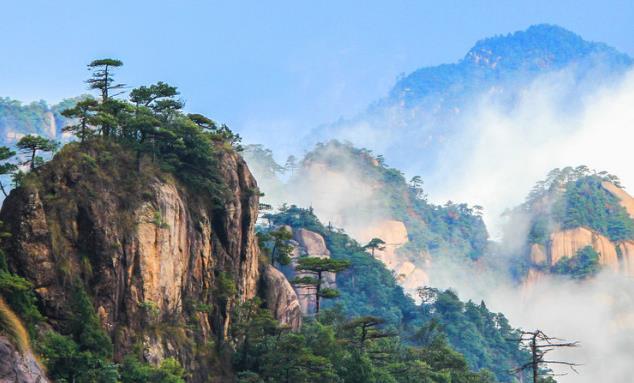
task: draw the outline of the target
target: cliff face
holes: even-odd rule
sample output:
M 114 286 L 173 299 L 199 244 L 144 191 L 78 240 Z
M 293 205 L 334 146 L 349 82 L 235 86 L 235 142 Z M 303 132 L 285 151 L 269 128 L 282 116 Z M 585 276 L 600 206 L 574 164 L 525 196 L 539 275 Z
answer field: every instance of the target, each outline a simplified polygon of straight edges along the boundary
M 559 231 L 552 234 L 550 238 L 550 247 L 549 251 L 550 265 L 555 265 L 562 257 L 574 257 L 578 251 L 587 246 L 592 246 L 599 254 L 599 264 L 614 271 L 619 271 L 619 261 L 615 245 L 607 238 L 589 229 L 582 227 L 574 229 Z
M 290 265 L 281 269 L 290 281 L 296 277 L 311 276 L 310 274 L 298 272 L 295 271 L 299 258 L 303 256 L 323 258 L 330 258 L 330 252 L 327 247 L 324 238 L 318 233 L 302 228 L 294 230 L 287 226 L 286 229 L 292 232 L 292 239 L 290 243 L 294 247 L 290 255 L 291 261 Z M 295 296 L 297 297 L 301 313 L 305 315 L 313 313 L 315 309 L 316 303 L 312 289 L 305 287 L 297 286 L 293 286 Z M 326 271 L 323 276 L 323 287 L 336 288 L 336 275 Z
M 543 268 L 553 266 L 564 257 L 572 258 L 576 256 L 578 251 L 590 245 L 599 255 L 599 263 L 603 269 L 629 276 L 634 276 L 634 241 L 630 240 L 613 241 L 609 238 L 588 227 L 581 226 L 575 228 L 555 231 L 550 234 L 545 244 L 531 244 L 528 253 L 528 259 L 532 266 L 523 283 L 528 287 L 538 282 L 540 278 L 547 271 Z M 616 198 L 618 202 L 633 219 L 634 217 L 634 199 L 625 191 L 611 182 L 604 181 L 600 183 L 600 187 Z M 534 209 L 550 209 L 549 205 L 543 208 L 538 205 Z
M 5 337 L 0 335 L 0 383 L 49 383 L 44 371 L 30 351 L 21 352 Z
M 634 198 L 622 189 L 618 187 L 613 183 L 604 181 L 602 184 L 603 188 L 604 188 L 618 199 L 619 199 L 621 206 L 625 208 L 629 215 L 634 219 Z
M 173 355 L 191 372 L 194 381 L 206 381 L 213 366 L 204 352 L 200 352 L 190 343 L 202 344 L 227 340 L 232 306 L 256 295 L 259 277 L 257 243 L 253 231 L 258 212 L 257 184 L 242 159 L 233 152 L 220 155 L 217 175 L 223 187 L 221 204 L 215 203 L 197 193 L 193 193 L 167 175 L 149 168 L 136 175 L 133 159 L 113 147 L 109 157 L 96 151 L 62 153 L 39 170 L 36 178 L 11 193 L 4 203 L 0 216 L 13 235 L 3 244 L 11 270 L 33 282 L 45 315 L 55 329 L 62 332 L 71 316 L 72 288 L 84 288 L 90 296 L 103 326 L 113 338 L 116 359 L 130 351 L 134 345 L 141 344 L 147 361 L 156 362 Z M 236 289 L 226 292 L 226 279 Z
M 415 297 L 417 287 L 429 285 L 430 281 L 429 275 L 426 271 L 431 267 L 431 257 L 426 253 L 422 252 L 417 265 L 401 256 L 397 254 L 397 250 L 408 242 L 408 232 L 404 223 L 396 220 L 384 220 L 372 225 L 371 225 L 356 233 L 355 237 L 359 239 L 362 243 L 367 243 L 373 238 L 381 238 L 385 243 L 383 250 L 377 249 L 374 252 L 375 257 L 383 262 L 387 268 L 395 272 L 399 283 Z

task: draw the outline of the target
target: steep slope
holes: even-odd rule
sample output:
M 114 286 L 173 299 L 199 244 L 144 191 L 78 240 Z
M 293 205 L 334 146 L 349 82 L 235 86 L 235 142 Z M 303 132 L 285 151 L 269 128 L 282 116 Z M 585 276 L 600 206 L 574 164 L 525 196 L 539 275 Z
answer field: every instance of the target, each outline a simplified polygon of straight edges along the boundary
M 204 194 L 195 193 L 149 162 L 137 173 L 133 152 L 109 141 L 96 140 L 88 145 L 68 144 L 53 160 L 27 176 L 21 187 L 14 189 L 4 203 L 0 216 L 11 236 L 2 243 L 10 271 L 23 277 L 32 283 L 48 325 L 64 335 L 72 329 L 82 297 L 89 297 L 89 310 L 94 309 L 101 325 L 113 341 L 115 361 L 139 348 L 147 361 L 156 363 L 174 356 L 191 374 L 193 381 L 214 380 L 227 373 L 213 356 L 213 348 L 199 347 L 211 342 L 221 344 L 230 340 L 228 332 L 232 322 L 232 307 L 256 296 L 259 277 L 257 244 L 255 238 L 254 227 L 258 212 L 257 184 L 242 159 L 231 151 L 219 151 L 218 174 L 224 189 L 219 196 L 222 202 L 218 204 Z
M 0 382 L 10 382 L 29 383 L 34 382 L 47 383 L 48 381 L 44 370 L 35 356 L 31 348 L 27 331 L 18 317 L 5 302 L 0 294 Z

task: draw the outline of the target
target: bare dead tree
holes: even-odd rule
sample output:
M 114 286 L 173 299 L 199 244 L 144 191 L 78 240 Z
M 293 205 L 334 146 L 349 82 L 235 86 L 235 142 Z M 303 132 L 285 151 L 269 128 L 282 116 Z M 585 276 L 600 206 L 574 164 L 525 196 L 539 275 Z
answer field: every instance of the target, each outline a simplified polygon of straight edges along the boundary
M 549 336 L 538 329 L 532 332 L 522 331 L 519 339 L 513 339 L 529 349 L 531 353 L 531 360 L 513 370 L 514 374 L 531 369 L 533 378 L 533 383 L 537 383 L 541 374 L 544 376 L 558 376 L 567 374 L 555 374 L 551 372 L 540 369 L 552 365 L 567 365 L 573 372 L 578 373 L 575 367 L 580 366 L 577 363 L 557 360 L 551 360 L 546 358 L 547 354 L 552 351 L 561 348 L 579 347 L 579 342 L 575 341 L 569 341 Z

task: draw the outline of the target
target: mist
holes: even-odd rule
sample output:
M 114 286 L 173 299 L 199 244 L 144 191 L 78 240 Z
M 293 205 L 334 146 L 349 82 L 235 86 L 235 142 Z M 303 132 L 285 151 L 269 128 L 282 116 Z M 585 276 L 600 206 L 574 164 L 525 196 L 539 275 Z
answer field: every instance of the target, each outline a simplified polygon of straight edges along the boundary
M 440 166 L 426 179 L 431 199 L 461 201 L 484 206 L 487 225 L 494 238 L 499 238 L 501 226 L 501 214 L 508 208 L 520 204 L 532 186 L 552 169 L 558 167 L 585 165 L 598 170 L 606 170 L 620 177 L 624 186 L 634 185 L 634 168 L 630 165 L 632 141 L 634 137 L 634 72 L 627 73 L 621 81 L 600 87 L 589 93 L 578 95 L 572 93 L 579 88 L 573 84 L 565 71 L 541 77 L 520 93 L 518 103 L 510 108 L 496 103 L 491 96 L 484 95 L 462 120 L 464 129 L 448 141 L 441 156 Z M 577 97 L 573 106 L 569 106 L 571 97 Z
M 631 149 L 634 141 L 634 71 L 625 74 L 619 80 L 590 85 L 577 83 L 569 70 L 539 76 L 517 92 L 512 101 L 493 90 L 470 100 L 452 121 L 453 125 L 434 152 L 434 160 L 422 166 L 420 157 L 412 157 L 402 167 L 404 157 L 428 146 L 429 120 L 412 124 L 416 111 L 404 112 L 402 108 L 392 108 L 377 119 L 357 119 L 342 130 L 325 130 L 335 138 L 346 138 L 359 147 L 367 146 L 385 155 L 389 164 L 405 171 L 407 175 L 422 174 L 431 202 L 442 203 L 448 200 L 484 206 L 485 222 L 502 255 L 487 261 L 505 263 L 518 256 L 525 239 L 525 227 L 517 222 L 510 229 L 501 213 L 522 203 L 532 186 L 554 168 L 582 165 L 616 174 L 625 186 L 634 185 Z M 553 352 L 553 359 L 579 363 L 579 376 L 566 367 L 554 367 L 556 373 L 569 373 L 556 379 L 561 382 L 630 382 L 634 347 L 634 279 L 604 271 L 594 279 L 580 282 L 545 276 L 529 287 L 517 284 L 510 276 L 494 272 L 482 272 L 474 279 L 472 266 L 435 259 L 429 271 L 433 287 L 455 289 L 463 299 L 484 300 L 490 309 L 505 313 L 513 326 L 530 330 L 538 328 L 552 336 L 581 342 L 580 348 Z M 312 208 L 322 221 L 343 228 L 353 235 L 375 222 L 390 218 L 375 201 L 376 188 L 350 160 L 349 165 L 332 172 L 317 163 L 304 167 L 302 177 L 292 176 L 264 199 L 277 205 L 284 202 Z M 400 145 L 407 145 L 400 152 L 394 149 Z M 413 137 L 406 134 L 421 128 Z

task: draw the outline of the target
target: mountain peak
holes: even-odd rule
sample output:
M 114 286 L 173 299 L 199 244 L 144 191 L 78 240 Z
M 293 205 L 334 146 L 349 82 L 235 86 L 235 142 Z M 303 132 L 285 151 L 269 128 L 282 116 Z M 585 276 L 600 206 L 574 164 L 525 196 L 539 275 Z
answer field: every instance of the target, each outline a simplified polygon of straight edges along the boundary
M 495 70 L 512 69 L 523 69 L 535 71 L 540 71 L 546 69 L 557 69 L 579 60 L 583 60 L 591 56 L 600 55 L 602 59 L 608 59 L 610 63 L 630 65 L 633 61 L 630 57 L 605 44 L 587 41 L 580 36 L 560 26 L 548 24 L 540 24 L 531 26 L 526 30 L 488 38 L 478 41 L 461 62 L 468 64 L 483 65 Z
M 461 94 L 466 90 L 478 91 L 486 88 L 493 83 L 505 78 L 529 78 L 535 75 L 565 68 L 570 65 L 576 65 L 580 75 L 598 68 L 606 72 L 602 73 L 620 72 L 634 64 L 631 57 L 603 43 L 587 41 L 577 34 L 559 26 L 548 24 L 532 25 L 526 30 L 491 37 L 480 40 L 470 49 L 463 59 L 456 63 L 420 68 L 399 80 L 391 92 L 391 98 L 411 102 L 436 94 L 445 95 L 453 89 Z

